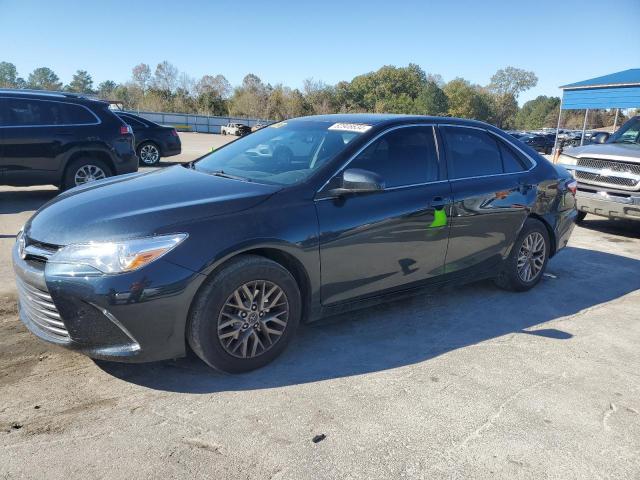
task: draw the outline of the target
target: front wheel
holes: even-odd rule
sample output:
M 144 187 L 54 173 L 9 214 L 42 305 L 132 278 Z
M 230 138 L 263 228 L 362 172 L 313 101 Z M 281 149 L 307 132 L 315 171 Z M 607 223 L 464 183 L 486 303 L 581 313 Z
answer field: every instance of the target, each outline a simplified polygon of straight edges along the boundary
M 194 352 L 209 366 L 227 373 L 241 373 L 259 368 L 269 363 L 282 353 L 293 337 L 300 321 L 301 311 L 300 291 L 294 277 L 280 264 L 260 256 L 245 255 L 233 260 L 203 286 L 192 306 L 187 331 L 187 339 Z
M 502 271 L 495 281 L 498 286 L 505 289 L 515 291 L 525 291 L 534 287 L 541 279 L 547 264 L 550 250 L 549 234 L 544 224 L 535 218 L 528 218 L 525 222 L 521 232 L 513 246 L 509 257 L 505 260 Z

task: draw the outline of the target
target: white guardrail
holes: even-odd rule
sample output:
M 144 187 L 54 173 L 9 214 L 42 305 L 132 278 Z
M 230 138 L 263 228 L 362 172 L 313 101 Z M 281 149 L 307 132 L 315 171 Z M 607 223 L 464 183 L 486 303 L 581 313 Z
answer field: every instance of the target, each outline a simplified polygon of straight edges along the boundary
M 219 134 L 221 126 L 231 123 L 241 123 L 251 127 L 258 123 L 271 123 L 271 121 L 262 119 L 231 117 L 225 117 L 198 115 L 177 113 L 155 112 L 143 111 L 123 110 L 123 112 L 131 113 L 162 125 L 167 125 L 175 127 L 178 131 L 187 131 L 205 133 L 212 133 Z

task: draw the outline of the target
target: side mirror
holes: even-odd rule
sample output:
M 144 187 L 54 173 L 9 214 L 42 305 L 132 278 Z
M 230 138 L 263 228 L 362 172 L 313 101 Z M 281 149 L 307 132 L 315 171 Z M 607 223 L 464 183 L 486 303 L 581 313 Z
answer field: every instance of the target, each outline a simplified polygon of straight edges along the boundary
M 610 135 L 609 133 L 605 132 L 600 132 L 598 133 L 592 137 L 591 142 L 592 143 L 601 144 L 605 143 L 608 139 Z
M 359 169 L 348 169 L 343 171 L 339 180 L 339 187 L 330 190 L 329 194 L 336 196 L 340 196 L 351 193 L 367 193 L 381 191 L 384 189 L 384 182 L 378 174 L 367 170 Z

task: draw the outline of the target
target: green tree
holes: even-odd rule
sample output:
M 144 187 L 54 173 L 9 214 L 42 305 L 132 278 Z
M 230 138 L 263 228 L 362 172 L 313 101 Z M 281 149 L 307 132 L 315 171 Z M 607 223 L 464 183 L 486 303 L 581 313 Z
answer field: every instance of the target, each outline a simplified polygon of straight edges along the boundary
M 113 96 L 118 84 L 111 80 L 107 80 L 100 83 L 97 88 L 97 93 L 100 98 L 105 99 L 111 99 Z
M 4 61 L 0 63 L 0 88 L 18 88 L 18 81 L 17 70 L 14 64 Z
M 503 69 L 499 69 L 491 78 L 489 89 L 493 92 L 501 95 L 506 94 L 511 94 L 517 99 L 520 93 L 536 86 L 538 79 L 534 72 L 524 70 L 509 66 Z
M 35 68 L 35 70 L 29 74 L 27 82 L 28 87 L 33 89 L 48 90 L 59 90 L 63 87 L 58 76 L 50 69 L 46 67 Z
M 489 93 L 493 95 L 491 101 L 493 113 L 493 122 L 500 128 L 512 128 L 516 123 L 516 115 L 518 111 L 517 97 L 523 92 L 537 85 L 538 79 L 534 72 L 533 72 L 509 66 L 503 69 L 499 69 L 492 77 L 488 89 Z
M 85 70 L 77 70 L 75 74 L 73 75 L 72 80 L 65 88 L 67 90 L 71 92 L 82 93 L 93 93 L 93 81 L 91 75 Z
M 476 119 L 486 121 L 490 120 L 491 114 L 491 110 L 490 105 L 486 96 L 481 94 L 478 88 L 473 86 L 467 81 L 461 78 L 456 78 L 445 85 L 443 90 L 447 97 L 449 109 L 449 115 L 455 117 Z
M 415 101 L 415 109 L 414 113 L 426 115 L 443 116 L 448 113 L 448 100 L 446 95 L 434 80 L 428 80 Z
M 560 102 L 558 97 L 539 96 L 534 99 L 526 102 L 518 112 L 516 116 L 516 127 L 525 130 L 533 130 L 548 127 L 555 126 L 557 122 L 557 114 Z

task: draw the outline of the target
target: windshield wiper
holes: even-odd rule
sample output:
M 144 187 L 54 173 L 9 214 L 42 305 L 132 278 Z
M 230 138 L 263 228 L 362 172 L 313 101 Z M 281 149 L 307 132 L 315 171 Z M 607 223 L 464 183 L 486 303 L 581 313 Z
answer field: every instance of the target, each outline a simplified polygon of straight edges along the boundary
M 252 182 L 252 180 L 248 178 L 240 176 L 233 175 L 227 173 L 222 170 L 218 170 L 216 171 L 206 172 L 212 175 L 220 177 L 249 182 Z

